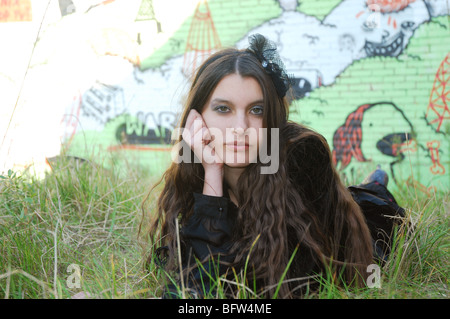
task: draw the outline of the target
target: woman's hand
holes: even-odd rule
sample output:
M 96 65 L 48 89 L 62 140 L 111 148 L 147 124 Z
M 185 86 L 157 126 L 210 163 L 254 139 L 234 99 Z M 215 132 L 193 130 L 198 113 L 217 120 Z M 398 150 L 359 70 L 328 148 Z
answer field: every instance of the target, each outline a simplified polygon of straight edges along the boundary
M 205 172 L 205 182 L 203 192 L 204 195 L 219 196 L 223 196 L 222 184 L 223 180 L 223 161 L 215 150 L 215 141 L 220 141 L 221 138 L 212 137 L 208 128 L 202 116 L 196 110 L 192 109 L 188 115 L 185 127 L 182 134 L 182 138 L 186 142 L 203 165 Z M 224 147 L 221 145 L 216 145 L 219 147 Z
M 223 161 L 218 155 L 215 150 L 215 143 L 203 118 L 196 110 L 192 109 L 189 114 L 186 121 L 186 125 L 183 131 L 182 136 L 183 140 L 187 143 L 197 157 L 201 162 L 205 169 L 208 167 L 223 167 Z

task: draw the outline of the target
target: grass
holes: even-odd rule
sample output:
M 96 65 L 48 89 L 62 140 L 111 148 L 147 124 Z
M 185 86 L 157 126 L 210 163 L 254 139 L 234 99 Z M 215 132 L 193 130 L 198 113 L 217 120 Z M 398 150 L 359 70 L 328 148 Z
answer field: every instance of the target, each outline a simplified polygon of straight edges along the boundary
M 142 265 L 142 247 L 137 237 L 137 227 L 141 217 L 140 203 L 148 185 L 135 174 L 120 178 L 114 172 L 91 164 L 67 161 L 58 163 L 56 168 L 42 180 L 30 180 L 24 177 L 18 177 L 11 173 L 0 181 L 0 297 L 19 298 L 68 298 L 82 291 L 98 298 L 154 297 L 156 278 L 152 272 L 144 272 Z M 71 264 L 78 265 L 81 271 L 80 285 L 67 284 L 70 274 L 67 270 Z M 75 286 L 72 290 L 67 286 Z
M 39 180 L 10 172 L 0 178 L 0 298 L 20 299 L 55 298 L 70 298 L 82 293 L 87 297 L 109 299 L 122 298 L 159 298 L 163 288 L 161 271 L 152 263 L 147 269 L 143 265 L 150 248 L 145 240 L 137 235 L 142 218 L 141 203 L 149 188 L 157 179 L 137 169 L 130 169 L 126 175 L 86 162 L 60 160 L 45 178 Z M 337 298 L 448 298 L 449 258 L 449 192 L 441 192 L 429 197 L 411 188 L 406 188 L 394 194 L 407 213 L 410 224 L 397 230 L 394 251 L 387 263 L 381 270 L 380 288 L 351 289 L 337 285 L 335 276 L 328 274 L 318 278 L 319 290 L 308 294 L 306 298 L 322 299 Z M 247 287 L 239 275 L 235 274 L 236 282 L 231 283 L 239 287 L 236 298 L 259 298 L 251 287 Z M 207 297 L 214 298 L 225 297 L 221 288 L 227 283 L 225 278 L 210 278 L 216 281 L 217 293 Z M 144 226 L 148 217 L 144 215 Z

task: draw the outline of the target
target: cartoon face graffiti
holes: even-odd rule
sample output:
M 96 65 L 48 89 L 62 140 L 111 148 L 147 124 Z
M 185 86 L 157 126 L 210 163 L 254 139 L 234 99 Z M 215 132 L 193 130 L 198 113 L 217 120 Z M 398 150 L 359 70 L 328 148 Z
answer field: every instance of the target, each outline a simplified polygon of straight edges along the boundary
M 430 18 L 425 9 L 425 4 L 421 1 L 410 0 L 402 1 L 367 0 L 367 10 L 356 15 L 362 22 L 361 27 L 365 35 L 365 40 L 364 49 L 367 56 L 387 56 L 396 57 L 401 53 L 408 43 L 408 40 L 418 26 Z
M 419 26 L 430 19 L 430 14 L 425 3 L 421 1 L 407 0 L 403 1 L 365 0 L 356 0 L 352 1 L 343 1 L 325 18 L 323 22 L 328 25 L 332 25 L 339 29 L 342 35 L 346 34 L 352 36 L 355 40 L 354 58 L 359 58 L 375 56 L 390 56 L 395 57 L 402 53 L 414 31 Z M 358 51 L 359 55 L 355 53 Z
M 403 161 L 405 151 L 415 151 L 417 147 L 415 140 L 416 135 L 412 125 L 401 109 L 391 102 L 379 102 L 381 103 L 365 104 L 360 106 L 354 111 L 348 115 L 344 124 L 338 128 L 334 134 L 333 141 L 333 149 L 332 153 L 334 165 L 339 165 L 339 169 L 343 170 L 348 166 L 353 158 L 360 162 L 367 162 L 373 160 L 382 161 L 380 155 L 390 157 L 391 174 L 395 181 L 393 165 Z M 375 154 L 374 149 L 378 150 Z

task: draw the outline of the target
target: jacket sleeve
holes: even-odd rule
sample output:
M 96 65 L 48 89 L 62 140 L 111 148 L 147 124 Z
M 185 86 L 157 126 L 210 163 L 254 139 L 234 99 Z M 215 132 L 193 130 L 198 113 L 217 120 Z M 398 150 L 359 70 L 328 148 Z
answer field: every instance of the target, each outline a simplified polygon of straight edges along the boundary
M 232 212 L 234 204 L 227 198 L 223 197 L 217 197 L 194 193 L 194 206 L 193 213 L 189 218 L 181 229 L 180 234 L 185 246 L 186 253 L 188 256 L 192 254 L 201 261 L 211 255 L 215 255 L 219 254 L 226 256 L 231 246 L 232 242 L 233 221 Z
M 214 292 L 216 287 L 215 278 L 226 273 L 227 267 L 218 261 L 226 261 L 231 262 L 233 258 L 229 253 L 232 244 L 233 214 L 236 210 L 235 206 L 228 198 L 222 197 L 217 197 L 194 193 L 194 205 L 193 214 L 189 217 L 180 230 L 180 236 L 183 243 L 182 247 L 183 253 L 183 268 L 189 270 L 185 278 L 186 282 L 185 285 L 189 292 L 195 296 L 200 297 L 205 296 Z M 169 284 L 166 289 L 163 295 L 163 299 L 173 299 L 181 298 L 180 291 L 176 284 Z M 201 266 L 196 262 L 195 258 L 202 262 Z M 212 255 L 215 258 L 209 259 L 205 258 Z
M 404 219 L 406 210 L 398 205 L 394 197 L 385 186 L 375 181 L 365 184 L 361 184 L 348 187 L 351 193 L 353 198 L 359 205 L 365 218 L 373 240 L 374 252 L 374 257 L 381 262 L 386 262 L 391 250 L 394 231 L 395 227 L 400 226 Z

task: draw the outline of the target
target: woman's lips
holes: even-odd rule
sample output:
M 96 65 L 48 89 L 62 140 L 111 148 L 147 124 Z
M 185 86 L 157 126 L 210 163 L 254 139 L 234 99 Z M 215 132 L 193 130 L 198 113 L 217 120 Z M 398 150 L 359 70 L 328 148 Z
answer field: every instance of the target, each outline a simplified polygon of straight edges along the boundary
M 227 149 L 233 151 L 244 151 L 249 149 L 249 144 L 244 142 L 236 142 L 238 141 L 231 143 L 227 143 L 225 144 Z

